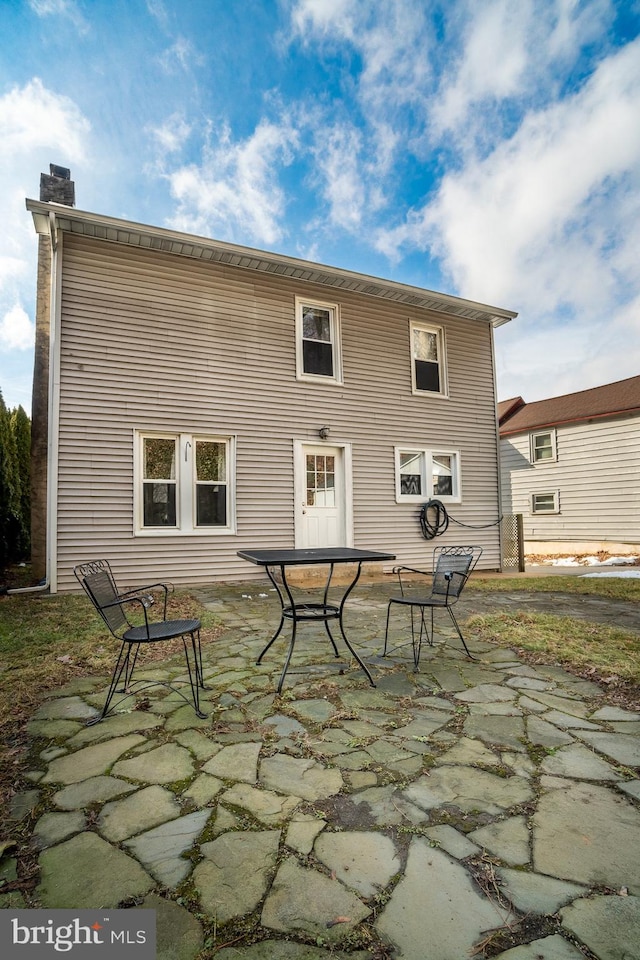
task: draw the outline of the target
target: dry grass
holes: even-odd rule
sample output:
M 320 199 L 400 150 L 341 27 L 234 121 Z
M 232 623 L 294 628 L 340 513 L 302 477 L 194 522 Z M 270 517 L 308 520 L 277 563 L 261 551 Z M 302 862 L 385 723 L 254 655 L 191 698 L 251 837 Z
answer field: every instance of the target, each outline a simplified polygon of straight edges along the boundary
M 466 623 L 483 640 L 489 640 L 533 654 L 541 661 L 562 664 L 581 674 L 591 674 L 608 684 L 622 682 L 640 688 L 640 635 L 623 629 L 569 617 L 520 611 L 472 616 Z
M 571 575 L 512 576 L 501 574 L 489 575 L 476 573 L 472 576 L 466 589 L 487 592 L 542 592 L 565 593 L 574 595 L 595 596 L 611 599 L 640 603 L 640 577 L 590 577 Z
M 106 686 L 117 655 L 118 645 L 84 596 L 18 594 L 0 597 L 0 738 L 3 748 L 0 764 L 0 807 L 6 811 L 7 801 L 15 790 L 26 742 L 25 724 L 42 702 L 46 693 L 62 686 L 75 677 L 104 676 Z M 169 618 L 198 617 L 202 622 L 201 640 L 204 646 L 221 632 L 216 620 L 194 597 L 184 593 L 170 595 L 168 613 Z M 140 663 L 165 660 L 182 653 L 182 641 L 178 640 L 150 646 L 141 653 Z

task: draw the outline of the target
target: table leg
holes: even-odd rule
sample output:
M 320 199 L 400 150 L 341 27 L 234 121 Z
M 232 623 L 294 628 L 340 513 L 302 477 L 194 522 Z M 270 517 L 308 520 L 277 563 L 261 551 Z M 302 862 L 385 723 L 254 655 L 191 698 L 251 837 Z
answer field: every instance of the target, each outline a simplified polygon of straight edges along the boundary
M 355 576 L 342 598 L 339 609 L 339 618 L 338 620 L 341 633 L 346 646 L 352 655 L 360 665 L 368 678 L 371 686 L 376 687 L 375 683 L 366 665 L 355 650 L 351 645 L 345 633 L 343 622 L 343 617 L 344 607 L 347 599 L 355 587 L 361 575 L 362 564 L 360 561 Z
M 256 662 L 257 665 L 261 663 L 262 659 L 281 633 L 285 621 L 284 612 L 285 604 L 283 595 L 277 582 L 273 576 L 269 567 L 266 567 L 266 571 L 278 595 L 281 605 L 281 618 L 278 627 L 273 635 L 260 654 Z

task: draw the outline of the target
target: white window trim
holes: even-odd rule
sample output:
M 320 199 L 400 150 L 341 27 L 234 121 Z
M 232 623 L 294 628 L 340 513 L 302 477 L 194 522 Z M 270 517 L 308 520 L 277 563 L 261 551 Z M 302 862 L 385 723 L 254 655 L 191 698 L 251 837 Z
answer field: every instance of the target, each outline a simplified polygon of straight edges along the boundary
M 412 394 L 424 397 L 436 397 L 449 398 L 448 372 L 445 331 L 443 327 L 438 325 L 415 321 L 409 321 L 409 332 L 412 386 Z M 414 349 L 414 330 L 425 331 L 436 335 L 438 346 L 438 364 L 440 384 L 440 391 L 434 391 L 419 389 L 416 384 L 416 375 Z
M 431 499 L 437 499 L 445 503 L 462 503 L 461 456 L 459 450 L 441 447 L 425 448 L 407 444 L 394 447 L 395 472 L 395 491 L 397 503 L 413 502 L 418 503 L 423 503 Z M 402 494 L 401 489 L 400 456 L 407 453 L 420 455 L 421 459 L 421 483 L 423 492 L 419 494 Z M 432 489 L 431 478 L 433 474 L 433 456 L 444 455 L 452 457 L 455 465 L 453 473 L 453 495 L 445 495 L 433 493 Z
M 535 431 L 530 434 L 530 462 L 535 465 L 543 465 L 557 461 L 557 441 L 555 427 L 543 430 Z M 539 436 L 546 436 L 548 435 L 551 439 L 552 456 L 548 458 L 535 459 L 535 438 Z
M 339 303 L 318 300 L 312 297 L 301 297 L 295 296 L 295 328 L 296 350 L 296 379 L 301 381 L 317 383 L 343 385 L 341 334 L 341 321 Z M 302 308 L 306 306 L 316 306 L 331 312 L 333 360 L 333 376 L 328 376 L 306 373 L 304 369 L 303 356 L 303 315 Z
M 236 437 L 232 435 L 220 435 L 162 432 L 151 430 L 134 430 L 134 535 L 143 537 L 214 536 L 236 534 Z M 149 437 L 177 440 L 176 483 L 176 527 L 143 527 L 143 440 Z M 223 526 L 195 526 L 196 499 L 195 494 L 195 441 L 208 441 L 225 443 L 227 448 L 226 466 L 227 500 L 227 524 Z
M 560 514 L 559 491 L 557 490 L 539 491 L 531 494 L 530 505 L 531 513 L 537 516 Z M 548 510 L 542 509 L 536 509 L 536 497 L 540 497 L 542 496 L 553 496 L 553 508 Z

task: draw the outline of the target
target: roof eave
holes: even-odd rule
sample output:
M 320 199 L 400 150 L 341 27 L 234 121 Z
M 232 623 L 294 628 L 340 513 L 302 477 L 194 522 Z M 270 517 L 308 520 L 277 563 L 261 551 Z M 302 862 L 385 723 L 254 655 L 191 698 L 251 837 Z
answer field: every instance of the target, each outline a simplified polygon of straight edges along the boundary
M 494 327 L 501 326 L 517 316 L 516 312 L 397 282 L 378 278 L 334 267 L 208 238 L 96 214 L 58 203 L 26 199 L 26 206 L 33 217 L 36 231 L 42 233 L 55 226 L 60 230 L 193 258 L 217 262 L 320 284 L 335 289 L 347 290 L 374 297 L 432 310 L 441 313 L 489 323 Z

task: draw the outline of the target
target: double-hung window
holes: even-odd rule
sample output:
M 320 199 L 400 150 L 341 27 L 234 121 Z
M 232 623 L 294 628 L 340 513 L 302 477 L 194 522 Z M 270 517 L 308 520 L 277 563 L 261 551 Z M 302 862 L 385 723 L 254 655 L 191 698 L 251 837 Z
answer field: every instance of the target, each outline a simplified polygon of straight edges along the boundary
M 396 491 L 396 502 L 416 502 L 434 498 L 447 502 L 459 502 L 461 497 L 460 455 L 458 450 L 429 449 L 397 447 L 395 451 Z
M 235 446 L 233 437 L 212 437 L 187 434 L 156 434 L 139 432 L 136 436 L 136 452 L 135 475 L 136 491 L 135 504 L 137 533 L 191 533 L 234 532 L 234 460 Z
M 421 324 L 410 322 L 410 331 L 412 358 L 412 389 L 414 394 L 425 394 L 446 396 L 448 393 L 444 331 L 442 327 Z
M 546 430 L 532 433 L 530 438 L 531 444 L 531 462 L 536 463 L 548 461 L 555 461 L 557 458 L 556 435 L 555 430 Z
M 338 305 L 299 298 L 296 298 L 296 362 L 298 379 L 319 382 L 342 383 L 340 322 Z

